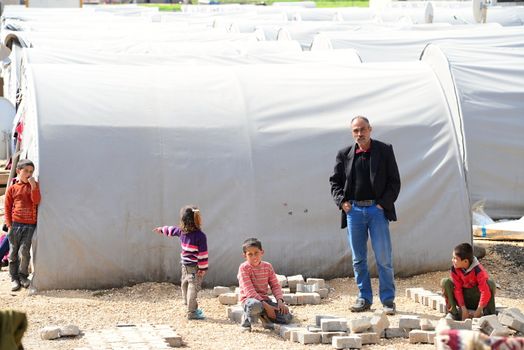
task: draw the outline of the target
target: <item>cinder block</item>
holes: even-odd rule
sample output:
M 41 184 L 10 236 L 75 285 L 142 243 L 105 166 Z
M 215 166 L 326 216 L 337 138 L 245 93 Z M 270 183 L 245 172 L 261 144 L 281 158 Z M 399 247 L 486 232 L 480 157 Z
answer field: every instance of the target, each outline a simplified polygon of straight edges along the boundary
M 348 334 L 345 332 L 320 332 L 321 336 L 321 343 L 324 344 L 332 344 L 332 338 L 336 336 L 345 336 Z
M 431 320 L 424 318 L 420 320 L 420 329 L 423 330 L 427 331 L 431 331 L 435 330 L 435 325 Z
M 374 332 L 368 332 L 366 333 L 360 333 L 355 335 L 357 335 L 361 338 L 362 344 L 363 345 L 372 344 L 376 344 L 380 342 L 380 335 Z
M 289 305 L 297 305 L 297 297 L 295 294 L 291 294 L 285 293 L 287 294 L 283 294 L 283 298 L 285 303 Z
M 319 344 L 321 341 L 321 337 L 320 333 L 304 331 L 300 331 L 302 332 L 298 332 L 298 341 L 302 344 Z
M 76 336 L 80 334 L 80 331 L 78 326 L 74 325 L 69 325 L 61 327 L 60 328 L 60 335 L 61 337 L 68 336 Z
M 320 304 L 321 300 L 320 295 L 317 293 L 301 293 L 297 292 L 295 294 L 297 298 L 297 304 L 300 305 L 309 304 L 313 305 Z
M 234 305 L 238 303 L 238 295 L 234 293 L 222 293 L 224 294 L 220 294 L 218 298 L 220 303 L 224 305 Z
M 332 344 L 333 348 L 338 349 L 360 349 L 362 346 L 362 341 L 360 337 L 356 335 L 351 335 L 349 336 L 334 336 L 332 339 Z
M 327 297 L 328 297 L 329 291 L 329 289 L 327 288 L 320 288 L 317 292 L 320 296 L 323 299 Z
M 304 279 L 302 275 L 296 275 L 294 276 L 288 276 L 287 279 L 288 285 L 291 291 L 292 292 L 296 292 L 296 287 L 298 283 L 304 284 L 305 283 Z
M 438 304 L 438 308 L 439 312 L 443 313 L 444 314 L 448 313 L 447 312 L 447 307 L 445 301 L 442 302 Z
M 353 319 L 349 320 L 348 323 L 350 329 L 352 333 L 361 333 L 366 331 L 370 329 L 371 327 L 371 322 L 370 318 L 366 317 L 359 317 L 361 318 Z
M 290 289 L 288 288 L 281 288 L 283 294 L 287 294 L 291 293 Z
M 216 298 L 217 297 L 222 294 L 227 293 L 231 293 L 231 289 L 229 287 L 221 286 L 215 286 L 213 290 L 213 294 Z
M 428 333 L 429 332 L 416 329 L 409 332 L 409 342 L 413 344 L 416 343 L 428 343 Z
M 307 279 L 306 283 L 309 285 L 316 285 L 320 288 L 325 288 L 325 281 L 324 279 L 316 278 L 307 278 Z
M 287 277 L 283 275 L 279 275 L 277 274 L 276 276 L 279 283 L 281 287 L 287 287 L 288 284 Z
M 407 330 L 418 329 L 420 329 L 420 316 L 402 315 L 399 320 L 399 328 L 403 328 Z
M 60 337 L 60 328 L 57 326 L 46 326 L 40 330 L 40 335 L 41 339 L 46 340 L 51 340 L 56 339 Z
M 298 283 L 296 286 L 296 292 L 299 293 L 309 293 L 318 292 L 319 288 L 318 285 L 309 285 L 301 283 Z
M 299 342 L 299 333 L 306 331 L 308 331 L 303 328 L 299 328 L 301 329 L 292 330 L 291 329 L 289 333 L 290 335 L 290 341 L 293 342 Z
M 446 322 L 450 329 L 458 329 L 471 330 L 472 328 L 472 321 L 471 319 L 467 319 L 464 321 L 457 321 L 450 319 L 444 318 L 445 322 Z
M 172 347 L 181 347 L 182 345 L 182 337 L 178 335 L 172 335 L 174 336 L 164 337 L 164 341 Z
M 241 306 L 239 305 L 234 305 L 236 306 L 231 306 L 227 308 L 227 316 L 231 321 L 236 323 L 240 323 L 242 318 L 243 312 L 243 310 Z
M 434 331 L 428 331 L 428 343 L 431 344 L 435 344 L 435 342 L 436 332 Z
M 430 298 L 431 304 L 432 309 L 436 310 L 440 310 L 440 304 L 444 304 L 445 306 L 445 297 L 444 299 L 441 295 L 437 295 Z
M 479 322 L 481 331 L 491 337 L 498 336 L 509 336 L 511 332 L 510 332 L 508 328 L 502 325 L 499 321 L 496 315 L 485 316 L 481 317 Z
M 511 309 L 506 309 L 499 313 L 498 318 L 501 324 L 520 332 L 520 333 L 524 333 L 524 315 L 519 309 L 515 308 L 509 308 Z
M 340 331 L 344 332 L 347 331 L 347 320 L 345 319 L 340 318 L 338 319 L 322 319 L 321 322 L 321 330 L 324 332 L 329 332 Z
M 381 335 L 383 331 L 390 326 L 389 320 L 385 312 L 383 311 L 376 311 L 371 318 L 370 322 L 371 324 L 371 330 L 376 333 Z
M 330 315 L 315 315 L 316 326 L 319 327 L 321 326 L 321 320 L 324 319 L 338 319 L 341 317 Z
M 288 325 L 280 325 L 279 334 L 281 337 L 287 340 L 290 340 L 291 332 L 292 331 L 296 331 L 304 329 L 300 327 L 296 324 L 290 324 Z
M 385 338 L 389 339 L 396 338 L 408 338 L 409 336 L 408 331 L 407 333 L 406 329 L 398 327 L 399 328 L 386 328 L 385 331 Z
M 311 332 L 321 332 L 322 330 L 321 328 L 316 326 L 317 325 L 308 325 L 307 328 L 308 331 Z

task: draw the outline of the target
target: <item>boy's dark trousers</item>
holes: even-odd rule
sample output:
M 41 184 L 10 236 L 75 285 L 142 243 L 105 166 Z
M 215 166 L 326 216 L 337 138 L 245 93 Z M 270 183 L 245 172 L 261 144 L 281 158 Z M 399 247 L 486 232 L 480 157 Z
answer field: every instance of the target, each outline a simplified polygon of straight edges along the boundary
M 284 314 L 279 311 L 275 312 L 276 319 L 269 319 L 264 309 L 262 302 L 254 298 L 250 298 L 245 300 L 243 304 L 243 310 L 244 312 L 242 320 L 242 326 L 251 326 L 252 324 L 257 322 L 259 317 L 266 317 L 272 322 L 280 324 L 289 324 L 293 318 L 292 313 Z M 270 300 L 265 300 L 265 302 L 274 307 L 278 307 L 278 304 L 273 302 Z
M 13 281 L 28 277 L 28 267 L 30 259 L 30 251 L 32 239 L 36 226 L 35 224 L 26 224 L 14 222 L 8 234 L 9 242 L 9 272 Z
M 460 316 L 460 308 L 457 307 L 457 303 L 454 294 L 455 287 L 451 278 L 444 278 L 441 282 L 441 286 L 445 297 L 449 312 L 456 316 Z M 463 288 L 463 292 L 465 305 L 468 310 L 477 310 L 480 299 L 480 291 L 478 286 L 471 288 Z M 496 314 L 495 299 L 496 285 L 494 281 L 488 280 L 487 282 L 491 292 L 491 297 L 488 304 L 484 309 L 484 315 Z

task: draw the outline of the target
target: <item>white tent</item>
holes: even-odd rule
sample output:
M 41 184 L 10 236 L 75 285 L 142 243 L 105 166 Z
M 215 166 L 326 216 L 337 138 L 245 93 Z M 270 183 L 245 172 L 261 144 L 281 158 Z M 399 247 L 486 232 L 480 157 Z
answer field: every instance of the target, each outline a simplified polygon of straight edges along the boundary
M 524 108 L 524 49 L 499 48 L 446 45 L 429 45 L 424 51 L 421 60 L 433 66 L 440 81 L 450 95 L 456 95 L 458 99 L 464 126 L 468 172 L 468 186 L 472 201 L 485 200 L 485 210 L 493 218 L 521 218 L 524 212 L 524 118 L 522 112 Z
M 347 124 L 354 114 L 367 114 L 374 126 L 374 138 L 393 143 L 402 179 L 402 190 L 397 202 L 399 221 L 391 224 L 397 275 L 407 275 L 448 267 L 452 246 L 471 239 L 470 210 L 456 130 L 444 95 L 430 67 L 417 61 L 405 64 L 329 65 L 324 63 L 274 64 L 199 67 L 29 64 L 24 95 L 25 128 L 23 138 L 23 155 L 36 160 L 42 194 L 34 258 L 36 289 L 65 288 L 101 288 L 142 281 L 179 279 L 179 241 L 150 233 L 154 226 L 176 223 L 178 210 L 183 204 L 197 203 L 201 208 L 210 251 L 210 271 L 205 281 L 211 284 L 234 284 L 241 257 L 241 241 L 252 236 L 260 237 L 266 249 L 266 257 L 280 273 L 324 277 L 347 276 L 352 271 L 346 233 L 339 229 L 340 215 L 331 198 L 328 183 L 337 150 L 352 142 Z

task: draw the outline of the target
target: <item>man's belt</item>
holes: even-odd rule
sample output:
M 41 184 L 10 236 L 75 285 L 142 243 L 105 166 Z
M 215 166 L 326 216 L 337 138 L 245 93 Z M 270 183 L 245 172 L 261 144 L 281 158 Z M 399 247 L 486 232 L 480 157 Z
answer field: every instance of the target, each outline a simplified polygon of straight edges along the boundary
M 350 202 L 352 205 L 366 207 L 372 206 L 376 204 L 376 201 L 374 200 L 351 200 Z

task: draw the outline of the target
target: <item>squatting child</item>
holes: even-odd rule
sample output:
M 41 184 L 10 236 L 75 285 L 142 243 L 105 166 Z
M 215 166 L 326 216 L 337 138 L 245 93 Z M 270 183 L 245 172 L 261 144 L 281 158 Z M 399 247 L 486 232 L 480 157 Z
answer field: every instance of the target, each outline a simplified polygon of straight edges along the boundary
M 441 282 L 447 305 L 448 316 L 456 320 L 464 320 L 468 318 L 477 318 L 486 315 L 495 314 L 495 296 L 496 286 L 494 281 L 490 280 L 487 272 L 474 255 L 472 246 L 468 243 L 463 243 L 456 246 L 453 251 L 451 274 L 451 278 L 444 278 Z M 476 310 L 471 312 L 467 310 Z
M 288 324 L 293 318 L 283 299 L 283 295 L 282 290 L 272 266 L 269 262 L 261 261 L 264 254 L 261 242 L 255 238 L 249 238 L 242 244 L 243 254 L 246 261 L 240 265 L 237 277 L 239 281 L 240 299 L 244 311 L 241 324 L 242 331 L 251 331 L 251 325 L 260 318 L 265 329 L 274 329 L 273 323 Z M 277 301 L 276 303 L 271 300 L 268 295 L 268 285 Z
M 182 272 L 181 279 L 181 285 L 182 295 L 184 302 L 187 306 L 187 317 L 191 320 L 200 320 L 205 318 L 202 310 L 198 308 L 197 295 L 201 288 L 202 280 L 208 269 L 208 261 L 207 240 L 206 236 L 201 230 L 202 221 L 198 207 L 191 205 L 187 205 L 180 209 L 180 221 L 179 226 L 169 226 L 157 227 L 153 231 L 172 237 L 176 236 L 180 238 L 182 250 L 181 255 L 181 268 Z
M 5 223 L 8 228 L 9 250 L 9 271 L 11 278 L 11 290 L 16 291 L 22 287 L 27 288 L 30 284 L 28 277 L 28 267 L 30 259 L 30 251 L 32 238 L 37 225 L 37 209 L 41 199 L 41 195 L 39 190 L 39 186 L 33 175 L 35 167 L 32 161 L 25 159 L 19 161 L 16 167 L 17 181 L 9 187 L 5 196 L 4 208 L 5 210 Z

